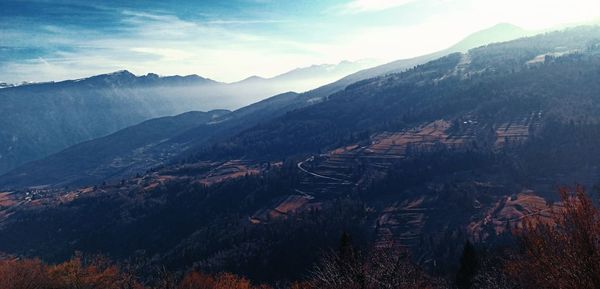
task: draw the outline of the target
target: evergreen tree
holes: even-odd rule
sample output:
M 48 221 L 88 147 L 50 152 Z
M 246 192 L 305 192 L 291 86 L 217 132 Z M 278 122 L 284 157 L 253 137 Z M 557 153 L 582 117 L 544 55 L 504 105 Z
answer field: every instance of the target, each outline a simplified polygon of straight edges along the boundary
M 462 255 L 460 261 L 460 267 L 457 273 L 456 278 L 455 284 L 458 289 L 471 289 L 473 286 L 473 278 L 476 274 L 479 267 L 479 259 L 476 251 L 473 245 L 468 241 L 467 241 L 464 247 Z

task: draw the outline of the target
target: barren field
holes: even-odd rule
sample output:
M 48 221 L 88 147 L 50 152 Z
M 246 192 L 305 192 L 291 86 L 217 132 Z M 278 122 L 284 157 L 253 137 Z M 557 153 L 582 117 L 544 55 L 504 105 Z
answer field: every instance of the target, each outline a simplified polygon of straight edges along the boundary
M 209 172 L 201 178 L 198 182 L 205 185 L 210 185 L 224 181 L 224 180 L 242 177 L 246 175 L 258 174 L 260 170 L 256 165 L 249 162 L 238 160 L 233 160 L 224 163 L 216 167 Z
M 423 207 L 424 198 L 422 197 L 417 199 L 406 201 L 384 209 L 377 218 L 375 227 L 376 231 L 376 246 L 383 248 L 390 247 L 410 247 L 415 245 L 421 234 L 426 217 L 427 208 Z
M 0 207 L 8 207 L 13 205 L 16 204 L 15 200 L 11 198 L 11 193 L 6 192 L 2 192 L 1 194 L 0 192 Z
M 549 205 L 544 198 L 536 195 L 530 191 L 521 193 L 511 197 L 505 197 L 494 204 L 484 215 L 481 219 L 470 224 L 468 228 L 469 232 L 474 239 L 485 240 L 491 233 L 500 234 L 512 229 L 522 227 L 524 221 L 529 221 L 535 223 L 540 221 L 545 222 L 550 221 L 550 217 L 560 209 L 560 204 Z

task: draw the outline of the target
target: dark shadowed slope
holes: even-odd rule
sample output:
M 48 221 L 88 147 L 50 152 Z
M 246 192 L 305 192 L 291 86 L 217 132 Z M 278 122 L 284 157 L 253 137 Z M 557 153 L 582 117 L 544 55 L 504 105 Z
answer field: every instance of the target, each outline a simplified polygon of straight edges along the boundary
M 178 95 L 177 90 L 192 86 L 214 86 L 216 82 L 196 76 L 176 77 L 160 77 L 151 74 L 138 77 L 126 71 L 113 73 L 79 80 L 28 85 L 2 89 L 0 93 L 0 173 L 26 162 L 40 158 L 80 142 L 106 135 L 115 131 L 151 118 L 176 114 L 190 110 L 192 98 Z
M 210 140 L 214 142 L 231 136 L 262 122 L 266 122 L 287 112 L 311 104 L 294 92 L 289 92 L 269 98 L 231 113 L 223 111 L 212 111 L 207 113 L 193 112 L 171 117 L 155 119 L 121 130 L 111 135 L 89 141 L 76 145 L 37 161 L 27 163 L 0 177 L 0 184 L 4 187 L 40 186 L 49 185 L 54 186 L 97 183 L 106 180 L 127 177 L 173 160 L 185 154 L 189 148 L 198 147 Z
M 47 184 L 58 185 L 66 185 L 98 182 L 114 176 L 125 176 L 131 173 L 142 172 L 150 166 L 157 165 L 170 158 L 169 150 L 156 152 L 155 148 L 168 141 L 173 137 L 192 128 L 212 121 L 230 112 L 228 111 L 217 110 L 208 112 L 190 112 L 171 117 L 165 117 L 149 120 L 122 130 L 107 136 L 78 144 L 42 160 L 32 162 L 19 169 L 14 173 L 5 177 L 6 182 L 19 184 L 18 180 L 27 180 L 28 183 L 43 186 Z M 173 144 L 169 147 L 174 151 L 178 152 L 182 149 Z M 47 168 L 51 164 L 51 169 Z

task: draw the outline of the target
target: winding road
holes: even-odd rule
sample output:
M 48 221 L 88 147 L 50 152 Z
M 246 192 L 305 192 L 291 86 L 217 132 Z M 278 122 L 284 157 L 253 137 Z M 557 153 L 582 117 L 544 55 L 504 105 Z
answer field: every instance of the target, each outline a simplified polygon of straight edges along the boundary
M 298 169 L 299 169 L 304 172 L 318 178 L 326 179 L 335 181 L 340 182 L 343 184 L 352 184 L 352 183 L 346 180 L 341 179 L 332 177 L 326 176 L 309 171 L 303 167 L 303 166 L 305 162 L 309 162 L 314 160 L 314 156 L 311 156 L 305 160 L 298 163 L 297 165 Z

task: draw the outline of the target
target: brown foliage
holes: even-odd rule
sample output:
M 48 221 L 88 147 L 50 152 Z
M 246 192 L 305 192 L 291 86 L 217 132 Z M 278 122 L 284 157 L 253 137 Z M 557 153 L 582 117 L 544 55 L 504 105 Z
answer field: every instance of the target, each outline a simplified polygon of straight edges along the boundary
M 585 289 L 600 288 L 600 212 L 580 186 L 573 193 L 565 189 L 561 190 L 561 195 L 563 208 L 554 217 L 555 224 L 540 222 L 528 222 L 522 231 L 518 233 L 522 240 L 522 251 L 512 260 L 507 263 L 507 269 L 509 274 L 521 288 L 574 289 Z
M 79 255 L 63 263 L 55 265 L 47 265 L 38 260 L 0 260 L 0 289 L 145 289 L 136 279 L 134 275 L 123 271 L 117 266 L 106 259 L 98 257 L 87 260 Z M 172 274 L 166 271 L 161 274 L 160 281 L 151 288 L 158 289 L 272 289 L 265 285 L 254 286 L 248 279 L 228 273 L 224 273 L 214 276 L 196 272 L 187 273 L 178 284 Z
M 215 279 L 211 276 L 207 275 L 197 272 L 188 273 L 180 283 L 177 289 L 212 289 L 215 287 L 216 283 Z
M 38 260 L 16 260 L 0 261 L 0 289 L 114 289 L 141 289 L 142 287 L 135 279 L 132 275 L 120 271 L 118 267 L 101 258 L 95 258 L 87 263 L 82 261 L 82 258 L 78 256 L 68 261 L 58 265 L 50 266 L 44 264 Z
M 0 289 L 41 289 L 50 288 L 51 282 L 47 275 L 47 266 L 38 260 L 27 260 L 23 261 L 11 260 L 6 261 L 0 261 Z
M 89 289 L 115 289 L 136 288 L 136 284 L 125 274 L 121 272 L 117 266 L 110 264 L 107 260 L 100 258 L 92 260 L 88 265 L 83 263 L 81 257 L 76 257 L 66 262 L 49 268 L 48 273 L 49 277 L 58 288 Z
M 229 273 L 224 273 L 215 277 L 201 273 L 196 272 L 192 272 L 187 274 L 179 284 L 178 289 L 268 289 L 271 288 L 265 285 L 253 286 L 249 280 Z

